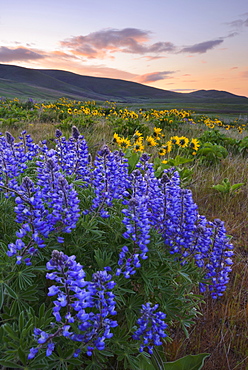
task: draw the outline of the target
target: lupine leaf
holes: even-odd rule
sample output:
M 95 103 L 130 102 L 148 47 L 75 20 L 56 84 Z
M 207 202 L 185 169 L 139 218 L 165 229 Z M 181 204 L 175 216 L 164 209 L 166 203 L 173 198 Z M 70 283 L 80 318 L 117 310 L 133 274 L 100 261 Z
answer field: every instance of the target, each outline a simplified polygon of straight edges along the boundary
M 201 353 L 203 354 L 193 355 L 189 355 L 172 362 L 168 362 L 164 364 L 164 370 L 199 370 L 203 367 L 205 359 L 211 355 L 207 353 Z
M 1 365 L 7 368 L 12 368 L 16 369 L 16 368 L 20 369 L 24 369 L 22 368 L 24 367 L 10 361 L 0 359 L 0 365 Z

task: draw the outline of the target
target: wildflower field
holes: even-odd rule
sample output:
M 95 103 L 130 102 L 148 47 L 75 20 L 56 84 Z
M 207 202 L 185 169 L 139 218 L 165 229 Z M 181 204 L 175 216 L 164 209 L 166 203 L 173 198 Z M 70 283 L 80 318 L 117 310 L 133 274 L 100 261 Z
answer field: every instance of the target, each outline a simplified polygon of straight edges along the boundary
M 246 115 L 226 119 L 177 109 L 132 109 L 110 102 L 101 103 L 72 101 L 62 98 L 52 103 L 0 99 L 0 364 L 2 369 L 78 369 L 97 370 L 104 369 L 153 370 L 172 369 L 239 370 L 248 368 L 248 276 L 247 269 L 248 247 L 248 122 Z

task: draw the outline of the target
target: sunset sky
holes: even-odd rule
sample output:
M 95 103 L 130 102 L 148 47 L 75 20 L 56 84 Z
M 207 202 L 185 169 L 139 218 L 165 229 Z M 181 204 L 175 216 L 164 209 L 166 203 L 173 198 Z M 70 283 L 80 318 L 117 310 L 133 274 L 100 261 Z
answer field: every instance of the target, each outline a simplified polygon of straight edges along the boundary
M 61 69 L 89 76 L 115 78 L 142 83 L 154 87 L 180 92 L 188 92 L 201 89 L 225 90 L 238 95 L 248 96 L 248 0 L 122 0 L 31 0 L 2 0 L 0 7 L 0 63 L 32 68 Z

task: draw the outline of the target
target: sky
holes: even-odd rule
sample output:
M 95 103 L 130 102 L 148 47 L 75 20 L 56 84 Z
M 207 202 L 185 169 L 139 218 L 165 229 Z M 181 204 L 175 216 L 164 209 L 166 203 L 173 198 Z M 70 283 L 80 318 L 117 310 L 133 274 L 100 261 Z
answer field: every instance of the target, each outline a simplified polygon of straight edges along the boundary
M 248 0 L 89 0 L 21 0 L 0 0 L 0 63 L 38 69 L 56 69 L 65 70 L 82 75 L 119 79 L 136 82 L 161 89 L 179 92 L 190 92 L 196 90 L 222 90 L 248 97 Z

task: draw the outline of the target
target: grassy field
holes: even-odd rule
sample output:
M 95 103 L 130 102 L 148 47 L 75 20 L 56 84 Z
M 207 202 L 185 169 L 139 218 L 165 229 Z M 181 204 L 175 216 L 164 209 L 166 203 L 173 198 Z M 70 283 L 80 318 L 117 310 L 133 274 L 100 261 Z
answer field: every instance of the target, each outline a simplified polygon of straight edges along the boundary
M 89 144 L 89 151 L 94 155 L 104 143 L 114 149 L 119 148 L 113 136 L 116 132 L 119 138 L 130 140 L 129 150 L 135 150 L 133 136 L 137 130 L 144 136 L 144 151 L 150 153 L 153 159 L 158 158 L 169 163 L 178 155 L 184 158 L 191 158 L 191 162 L 177 165 L 180 169 L 189 170 L 191 175 L 185 177 L 185 187 L 192 190 L 194 199 L 201 213 L 211 220 L 218 218 L 224 221 L 228 234 L 232 236 L 232 241 L 235 247 L 234 263 L 230 281 L 224 296 L 215 300 L 208 296 L 204 297 L 206 302 L 201 304 L 201 315 L 189 330 L 190 334 L 188 340 L 180 330 L 172 330 L 170 334 L 173 341 L 167 345 L 165 349 L 168 359 L 172 361 L 185 355 L 207 352 L 212 355 L 205 361 L 204 370 L 243 370 L 248 369 L 248 263 L 248 144 L 242 146 L 241 142 L 245 143 L 248 133 L 247 111 L 238 106 L 230 108 L 230 114 L 225 113 L 229 107 L 217 104 L 208 111 L 202 106 L 195 107 L 190 104 L 173 106 L 173 102 L 164 105 L 156 104 L 152 107 L 133 104 L 125 110 L 124 106 L 107 103 L 100 106 L 92 102 L 84 103 L 64 100 L 58 104 L 57 102 L 43 104 L 31 102 L 23 104 L 19 101 L 3 101 L 0 107 L 0 132 L 9 131 L 16 139 L 24 129 L 30 134 L 36 142 L 46 139 L 51 149 L 54 144 L 54 133 L 56 128 L 62 129 L 64 136 L 69 136 L 72 126 L 76 125 Z M 174 137 L 199 140 L 199 147 L 194 154 L 179 145 L 176 150 L 166 153 L 160 158 L 159 149 Z M 228 155 L 207 157 L 199 154 L 204 145 L 202 135 L 206 132 L 210 133 L 208 142 L 215 132 L 217 137 L 211 139 L 213 145 L 220 145 L 226 149 Z M 239 189 L 232 191 L 231 187 L 218 192 L 213 186 L 221 183 L 227 178 L 230 184 L 242 184 Z M 154 137 L 154 128 L 161 128 L 161 140 L 155 145 L 149 146 L 146 139 L 149 135 Z M 187 112 L 188 110 L 197 112 L 197 114 Z M 180 113 L 181 108 L 185 109 L 184 113 Z M 123 148 L 122 144 L 120 140 L 119 146 Z M 179 110 L 173 112 L 174 107 Z

